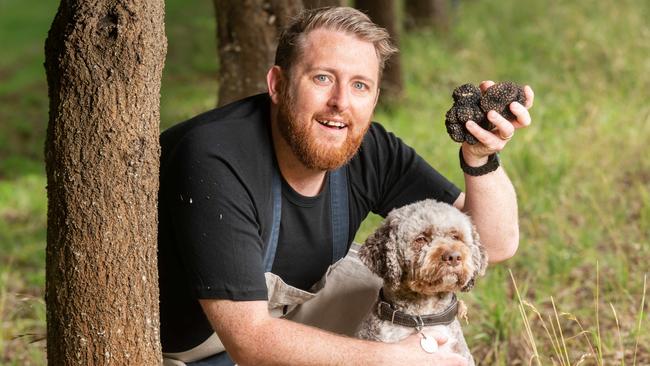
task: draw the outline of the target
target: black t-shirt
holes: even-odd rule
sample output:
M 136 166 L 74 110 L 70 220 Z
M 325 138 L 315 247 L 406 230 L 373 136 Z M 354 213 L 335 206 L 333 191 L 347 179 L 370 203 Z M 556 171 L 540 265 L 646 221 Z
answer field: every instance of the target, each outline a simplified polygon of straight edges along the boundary
M 184 351 L 201 343 L 213 332 L 196 299 L 267 300 L 267 293 L 263 264 L 264 247 L 270 234 L 272 223 L 272 204 L 271 183 L 273 171 L 276 167 L 270 131 L 270 100 L 267 94 L 260 94 L 208 112 L 166 130 L 161 136 L 162 147 L 159 204 L 159 266 L 161 333 L 164 352 Z M 347 165 L 349 204 L 349 242 L 369 212 L 385 216 L 393 208 L 427 198 L 453 203 L 460 193 L 459 189 L 439 174 L 402 141 L 376 123 L 372 123 L 358 152 Z M 272 271 L 289 284 L 306 290 L 320 279 L 332 260 L 332 238 L 329 190 L 327 186 L 315 197 L 303 197 L 283 181 L 282 188 L 282 213 L 278 246 Z

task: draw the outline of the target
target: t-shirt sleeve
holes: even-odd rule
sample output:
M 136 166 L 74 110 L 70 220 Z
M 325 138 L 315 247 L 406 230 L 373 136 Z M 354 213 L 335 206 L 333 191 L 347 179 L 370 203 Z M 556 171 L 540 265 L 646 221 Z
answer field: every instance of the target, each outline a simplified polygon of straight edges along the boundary
M 166 189 L 167 194 L 164 198 L 169 209 L 174 234 L 173 245 L 179 255 L 191 287 L 199 299 L 267 300 L 267 292 L 263 264 L 263 246 L 257 212 L 252 197 L 234 168 L 214 153 L 203 139 L 193 139 L 188 137 L 179 143 L 172 155 L 169 168 L 166 173 L 165 181 L 171 182 Z
M 379 124 L 373 124 L 373 128 L 369 132 L 369 143 L 377 152 L 375 156 L 377 160 L 372 164 L 378 173 L 377 189 L 379 198 L 373 208 L 373 212 L 385 217 L 392 209 L 421 200 L 431 198 L 445 203 L 452 204 L 460 196 L 461 190 L 437 171 L 410 147 L 392 133 L 388 132 Z

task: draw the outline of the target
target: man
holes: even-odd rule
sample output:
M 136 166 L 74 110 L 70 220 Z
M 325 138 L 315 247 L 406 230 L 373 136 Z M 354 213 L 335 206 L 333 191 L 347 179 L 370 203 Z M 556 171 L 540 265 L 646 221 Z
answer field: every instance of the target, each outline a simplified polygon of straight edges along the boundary
M 492 111 L 488 118 L 497 128 L 490 132 L 469 121 L 466 128 L 481 142 L 475 145 L 462 144 L 461 153 L 465 173 L 465 194 L 430 167 L 415 152 L 378 124 L 370 122 L 379 93 L 379 82 L 385 60 L 394 52 L 386 32 L 372 23 L 365 15 L 349 7 L 305 11 L 282 34 L 276 56 L 276 63 L 267 74 L 268 94 L 254 96 L 194 118 L 162 134 L 159 249 L 161 300 L 161 335 L 164 351 L 169 358 L 195 360 L 206 356 L 206 360 L 188 364 L 220 364 L 210 345 L 217 337 L 233 361 L 241 365 L 426 365 L 465 365 L 465 361 L 457 355 L 442 353 L 428 354 L 421 349 L 418 335 L 392 345 L 357 340 L 269 315 L 267 300 L 272 296 L 267 283 L 271 271 L 282 285 L 303 293 L 319 281 L 337 255 L 335 250 L 342 225 L 348 247 L 362 220 L 370 211 L 385 215 L 393 208 L 429 197 L 452 204 L 472 215 L 492 263 L 512 257 L 519 243 L 516 197 L 513 187 L 494 155 L 502 150 L 517 129 L 529 125 L 533 91 L 526 86 L 527 105 L 510 105 L 518 120 L 511 123 Z M 345 214 L 348 218 L 341 223 L 336 198 L 343 189 L 346 195 Z M 336 188 L 341 175 L 344 188 Z M 480 84 L 484 90 L 491 82 Z

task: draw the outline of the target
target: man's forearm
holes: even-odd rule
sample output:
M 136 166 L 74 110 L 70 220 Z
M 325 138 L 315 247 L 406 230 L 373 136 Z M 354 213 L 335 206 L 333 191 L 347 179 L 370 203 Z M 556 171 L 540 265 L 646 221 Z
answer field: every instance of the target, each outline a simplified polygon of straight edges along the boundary
M 396 344 L 387 344 L 350 338 L 328 332 L 282 319 L 271 318 L 266 309 L 266 301 L 252 301 L 238 302 L 226 300 L 200 300 L 201 305 L 232 359 L 240 365 L 373 365 L 395 365 L 400 364 L 453 366 L 466 364 L 463 358 L 455 354 L 445 353 L 427 354 L 420 347 L 420 338 L 416 335 Z
M 490 262 L 497 262 L 505 260 L 513 256 L 517 249 L 519 240 L 518 212 L 516 195 L 513 185 L 502 167 L 491 173 L 476 177 L 465 174 L 466 195 L 463 210 L 471 216 L 480 236 L 482 243 L 487 251 Z
M 256 333 L 246 338 L 239 338 L 234 346 L 236 350 L 229 350 L 233 359 L 241 365 L 352 365 L 384 365 L 397 364 L 397 362 L 388 362 L 384 359 L 390 359 L 393 345 L 384 344 L 348 338 L 282 319 L 269 318 L 265 324 L 261 324 L 256 327 Z

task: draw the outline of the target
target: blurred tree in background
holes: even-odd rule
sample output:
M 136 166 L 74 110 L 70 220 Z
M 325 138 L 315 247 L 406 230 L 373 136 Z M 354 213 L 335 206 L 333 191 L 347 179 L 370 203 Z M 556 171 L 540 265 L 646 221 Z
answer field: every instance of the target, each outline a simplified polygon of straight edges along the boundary
M 449 5 L 449 0 L 405 0 L 405 16 L 404 23 L 407 30 L 411 30 L 420 29 L 428 27 L 432 27 L 439 32 L 448 32 L 450 25 Z
M 217 31 L 219 66 L 219 86 L 218 105 L 224 105 L 247 96 L 266 91 L 266 73 L 273 64 L 276 46 L 280 31 L 285 27 L 289 18 L 299 12 L 302 8 L 302 0 L 249 0 L 243 1 L 221 0 L 213 0 L 217 21 Z
M 400 26 L 399 19 L 397 15 L 397 5 L 395 1 L 391 0 L 355 0 L 355 7 L 365 12 L 371 19 L 374 22 L 388 31 L 395 46 L 399 48 L 400 42 Z M 389 101 L 397 101 L 402 98 L 403 94 L 404 84 L 403 80 L 400 53 L 398 52 L 389 59 L 386 64 L 381 82 L 381 93 L 380 98 L 382 102 Z
M 310 9 L 324 7 L 339 6 L 343 6 L 345 5 L 343 0 L 303 0 L 304 7 Z

